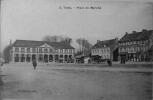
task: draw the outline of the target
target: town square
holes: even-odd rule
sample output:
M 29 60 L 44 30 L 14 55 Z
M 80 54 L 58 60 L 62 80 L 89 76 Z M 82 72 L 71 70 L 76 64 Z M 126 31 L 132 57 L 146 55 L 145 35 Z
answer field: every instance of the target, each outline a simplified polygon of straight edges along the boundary
M 81 0 L 22 0 L 0 0 L 0 27 L 0 100 L 153 100 L 153 53 L 153 13 L 152 15 L 153 3 L 151 0 L 134 1 L 124 0 L 126 1 L 110 0 L 106 1 L 102 0 Z

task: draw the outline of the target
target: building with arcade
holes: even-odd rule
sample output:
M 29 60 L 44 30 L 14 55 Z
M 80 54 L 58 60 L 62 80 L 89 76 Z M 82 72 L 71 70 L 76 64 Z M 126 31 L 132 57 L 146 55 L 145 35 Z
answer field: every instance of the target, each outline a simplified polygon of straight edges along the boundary
M 17 40 L 11 45 L 10 54 L 10 58 L 11 62 L 32 62 L 34 58 L 35 59 L 39 62 L 65 62 L 72 61 L 74 58 L 74 52 L 75 52 L 73 47 L 68 44 L 64 42 L 53 42 L 39 41 L 23 40 Z

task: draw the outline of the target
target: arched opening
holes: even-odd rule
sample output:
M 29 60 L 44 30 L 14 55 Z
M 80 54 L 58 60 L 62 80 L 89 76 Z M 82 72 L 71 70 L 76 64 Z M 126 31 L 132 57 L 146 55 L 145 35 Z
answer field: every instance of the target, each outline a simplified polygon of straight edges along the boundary
M 30 59 L 30 54 L 27 54 L 26 59 L 27 62 L 30 62 L 31 58 Z
M 32 62 L 35 58 L 36 61 L 36 54 L 32 54 Z
M 62 63 L 63 63 L 63 55 L 60 55 L 60 59 L 59 62 Z
M 40 53 L 38 58 L 40 63 L 41 62 L 43 61 L 43 55 L 41 54 Z
M 48 55 L 46 53 L 44 56 L 44 62 L 48 62 Z
M 53 55 L 49 55 L 49 62 L 52 62 L 53 60 Z
M 72 55 L 69 55 L 69 59 L 72 59 Z
M 55 62 L 58 62 L 59 58 L 58 59 L 58 55 L 55 55 Z
M 14 56 L 14 60 L 15 62 L 19 62 L 19 54 L 15 54 Z
M 68 55 L 66 55 L 64 56 L 66 63 L 68 60 Z
M 25 62 L 25 55 L 23 54 L 21 54 L 21 62 Z

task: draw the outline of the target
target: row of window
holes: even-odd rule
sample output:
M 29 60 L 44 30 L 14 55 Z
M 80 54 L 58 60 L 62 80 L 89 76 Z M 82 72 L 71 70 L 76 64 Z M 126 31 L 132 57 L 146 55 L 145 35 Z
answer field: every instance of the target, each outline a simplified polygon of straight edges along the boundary
M 43 49 L 42 48 L 38 48 L 38 49 L 37 51 L 37 48 L 32 48 L 32 52 L 35 53 L 38 51 L 39 53 L 42 53 L 43 51 Z M 44 49 L 44 53 L 53 53 L 53 49 L 49 49 L 45 48 Z M 55 51 L 55 53 L 63 53 L 64 53 L 64 50 L 62 49 L 58 50 L 57 48 Z M 26 51 L 25 48 L 21 48 L 21 52 L 30 52 L 30 48 L 26 48 L 28 49 Z M 74 51 L 70 49 L 71 50 L 66 50 L 65 48 L 65 53 L 68 53 L 68 52 L 71 53 Z M 15 50 L 15 52 L 19 52 L 19 48 L 16 47 Z M 59 51 L 60 51 L 61 52 L 59 52 Z
M 135 41 L 129 42 L 119 43 L 120 47 L 122 45 L 127 45 L 140 44 L 144 44 L 148 43 L 148 40 L 142 40 L 140 41 Z
M 96 54 L 99 53 L 97 54 L 101 53 L 103 54 L 104 53 L 110 53 L 110 50 L 108 49 L 103 49 L 101 50 L 94 50 L 93 49 L 92 54 Z
M 120 47 L 119 52 L 135 52 L 144 51 L 148 51 L 149 50 L 149 46 L 145 46 L 143 47 L 133 47 L 125 48 L 121 48 Z

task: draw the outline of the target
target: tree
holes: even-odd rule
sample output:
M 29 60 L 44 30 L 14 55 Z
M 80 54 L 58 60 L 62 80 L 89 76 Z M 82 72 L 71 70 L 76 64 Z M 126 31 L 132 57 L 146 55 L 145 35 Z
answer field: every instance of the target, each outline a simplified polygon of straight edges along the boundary
M 80 48 L 80 52 L 82 52 L 84 54 L 90 51 L 90 50 L 92 46 L 89 42 L 89 41 L 83 38 L 78 38 L 80 39 L 76 39 L 76 42 L 79 44 Z
M 43 37 L 42 41 L 43 39 L 43 41 L 54 42 L 58 42 L 58 40 L 59 36 L 53 35 L 55 36 L 46 35 L 48 36 Z
M 5 47 L 3 51 L 3 56 L 5 60 L 5 62 L 9 62 L 10 60 L 10 52 L 11 46 L 9 45 Z
M 59 35 L 61 36 L 55 35 L 52 36 L 48 35 L 46 36 L 42 39 L 43 41 L 54 42 L 65 42 L 69 44 L 73 43 L 72 42 L 72 38 L 65 36 Z

